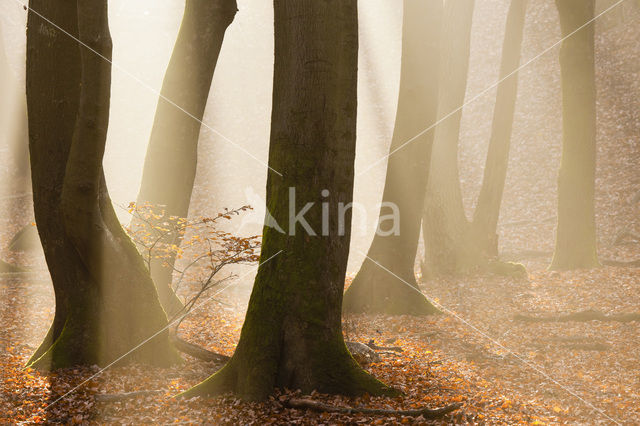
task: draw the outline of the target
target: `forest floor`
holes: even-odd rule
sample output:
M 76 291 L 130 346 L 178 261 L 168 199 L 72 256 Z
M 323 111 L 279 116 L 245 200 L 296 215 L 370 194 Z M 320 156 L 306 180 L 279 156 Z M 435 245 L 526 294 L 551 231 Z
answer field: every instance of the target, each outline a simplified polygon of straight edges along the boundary
M 381 361 L 365 368 L 378 378 L 402 391 L 404 396 L 392 399 L 371 397 L 351 398 L 314 394 L 312 399 L 339 406 L 407 409 L 427 406 L 435 408 L 462 401 L 462 408 L 434 423 L 514 423 L 547 424 L 610 423 L 635 424 L 640 416 L 640 322 L 613 322 L 603 321 L 532 323 L 515 320 L 517 313 L 538 316 L 594 309 L 607 313 L 635 312 L 640 295 L 640 273 L 639 269 L 606 267 L 589 271 L 558 273 L 530 265 L 529 280 L 516 280 L 493 276 L 430 280 L 423 288 L 450 313 L 429 317 L 349 315 L 344 321 L 345 337 L 364 344 L 373 339 L 378 346 L 399 346 L 404 352 L 383 352 Z M 0 286 L 2 329 L 0 333 L 0 423 L 33 423 L 44 422 L 130 424 L 170 423 L 253 424 L 428 423 L 422 418 L 331 414 L 284 408 L 280 398 L 299 396 L 293 389 L 262 403 L 244 403 L 232 397 L 179 399 L 170 398 L 209 376 L 221 366 L 187 357 L 184 364 L 166 370 L 139 365 L 109 368 L 95 377 L 98 367 L 67 369 L 47 375 L 23 367 L 46 331 L 53 314 L 53 294 L 45 275 L 32 274 L 17 278 L 1 277 Z M 215 351 L 231 356 L 244 317 L 233 292 L 208 301 L 181 326 L 182 337 Z M 154 390 L 159 393 L 113 402 L 102 402 L 95 395 Z

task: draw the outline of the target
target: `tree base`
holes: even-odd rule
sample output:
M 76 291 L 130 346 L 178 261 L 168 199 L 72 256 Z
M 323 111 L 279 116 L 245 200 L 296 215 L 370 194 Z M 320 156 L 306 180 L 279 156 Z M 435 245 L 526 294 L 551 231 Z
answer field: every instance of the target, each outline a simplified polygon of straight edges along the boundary
M 343 312 L 352 313 L 384 314 L 393 315 L 428 315 L 442 313 L 421 292 L 418 288 L 412 271 L 403 275 L 412 276 L 412 280 L 402 280 L 367 260 L 343 296 Z
M 264 400 L 278 388 L 299 389 L 306 394 L 315 390 L 322 393 L 355 396 L 366 394 L 381 396 L 400 396 L 401 392 L 382 383 L 362 369 L 343 346 L 338 359 L 332 359 L 324 354 L 323 360 L 308 360 L 316 373 L 311 380 L 298 381 L 298 376 L 290 376 L 293 380 L 284 381 L 282 371 L 274 371 L 273 364 L 266 363 L 262 365 L 257 364 L 237 351 L 229 362 L 223 368 L 201 383 L 181 394 L 177 397 L 213 396 L 231 392 L 247 401 L 259 401 Z

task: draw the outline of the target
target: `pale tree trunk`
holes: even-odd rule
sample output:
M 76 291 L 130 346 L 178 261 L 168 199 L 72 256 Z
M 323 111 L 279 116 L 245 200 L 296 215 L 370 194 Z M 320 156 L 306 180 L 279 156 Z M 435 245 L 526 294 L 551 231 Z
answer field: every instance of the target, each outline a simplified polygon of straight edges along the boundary
M 35 214 L 56 297 L 56 310 L 53 324 L 43 342 L 28 364 L 43 369 L 65 368 L 74 365 L 105 365 L 117 359 L 166 326 L 167 320 L 142 259 L 118 222 L 107 193 L 102 166 L 109 112 L 110 84 L 110 64 L 30 11 L 28 18 L 27 43 L 27 96 L 31 161 Z M 31 0 L 30 8 L 46 17 L 105 57 L 111 58 L 111 41 L 108 28 L 106 0 L 85 0 L 57 3 L 41 0 Z M 164 331 L 125 357 L 122 362 L 143 362 L 165 366 L 180 360 Z
M 561 164 L 558 181 L 558 220 L 555 252 L 550 269 L 564 269 L 587 268 L 598 266 L 596 243 L 596 231 L 594 205 L 596 154 L 596 97 L 594 51 L 594 23 L 590 23 L 562 42 L 560 55 L 563 107 L 562 111 L 563 123 L 563 144 Z M 559 13 L 562 36 L 565 37 L 593 18 L 594 14 L 594 0 L 556 0 L 556 5 Z
M 273 100 L 269 161 L 270 166 L 284 175 L 269 173 L 267 184 L 267 207 L 274 219 L 289 233 L 282 233 L 271 227 L 264 227 L 261 261 L 237 348 L 229 363 L 220 371 L 190 391 L 186 395 L 213 394 L 231 391 L 246 399 L 265 399 L 276 387 L 352 395 L 392 393 L 390 389 L 364 372 L 350 355 L 343 340 L 341 328 L 341 305 L 350 238 L 351 214 L 346 217 L 346 231 L 341 236 L 338 218 L 339 204 L 352 202 L 356 128 L 358 37 L 356 0 L 276 0 L 274 4 L 275 16 L 275 54 Z M 289 221 L 289 187 L 295 188 L 296 212 L 309 202 L 316 203 L 304 216 L 315 235 L 311 235 L 299 224 Z M 330 219 L 327 235 L 322 235 L 322 203 L 328 203 Z
M 458 167 L 458 144 L 462 111 L 453 112 L 464 103 L 469 62 L 470 41 L 474 0 L 449 0 L 445 3 L 442 41 L 442 56 L 440 64 L 438 114 L 440 118 L 450 115 L 436 127 L 426 194 L 423 230 L 425 241 L 425 263 L 429 273 L 451 273 L 463 268 L 469 263 L 472 251 L 467 243 L 469 223 L 465 215 L 460 186 Z
M 387 235 L 392 222 L 385 219 L 393 215 L 393 208 L 383 205 L 380 212 L 380 228 L 384 233 L 377 232 L 362 266 L 344 297 L 344 310 L 350 312 L 376 312 L 392 314 L 430 314 L 438 311 L 417 289 L 414 267 L 419 236 L 433 137 L 433 129 L 408 142 L 435 122 L 437 113 L 439 45 L 442 11 L 442 1 L 404 0 L 403 31 L 400 86 L 396 118 L 382 201 L 397 206 L 399 226 L 397 234 Z
M 498 244 L 497 227 L 507 171 L 518 86 L 518 75 L 516 71 L 519 66 L 520 61 L 527 0 L 512 0 L 508 12 L 501 59 L 500 76 L 501 83 L 498 85 L 494 110 L 491 135 L 485 167 L 483 181 L 473 219 L 473 234 L 478 248 L 485 257 L 498 258 Z
M 8 146 L 9 157 L 5 159 L 11 168 L 11 182 L 8 194 L 12 195 L 24 192 L 30 184 L 29 180 L 30 176 L 29 168 L 27 124 L 26 100 L 23 86 L 18 84 L 17 80 L 10 66 L 3 42 L 0 35 L 0 92 L 2 96 L 0 100 L 0 146 Z
M 181 25 L 171 58 L 166 72 L 146 154 L 141 186 L 137 199 L 139 205 L 148 203 L 164 210 L 165 216 L 158 223 L 168 220 L 170 216 L 187 217 L 196 173 L 198 141 L 203 117 L 216 65 L 226 30 L 233 20 L 237 9 L 236 0 L 187 0 Z M 162 304 L 166 312 L 171 315 L 182 309 L 182 304 L 171 288 L 173 267 L 175 263 L 175 256 L 171 255 L 167 258 L 160 259 L 154 258 L 150 259 L 151 274 L 155 284 Z M 180 245 L 180 235 L 170 235 L 161 242 Z M 131 227 L 139 229 L 141 221 L 134 219 Z

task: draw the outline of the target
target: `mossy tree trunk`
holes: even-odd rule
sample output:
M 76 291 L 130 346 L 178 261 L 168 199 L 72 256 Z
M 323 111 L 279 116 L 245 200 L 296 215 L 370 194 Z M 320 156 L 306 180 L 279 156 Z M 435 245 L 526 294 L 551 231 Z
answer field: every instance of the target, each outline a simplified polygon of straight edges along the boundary
M 563 106 L 562 110 L 563 124 L 563 144 L 561 164 L 558 181 L 558 220 L 555 251 L 550 269 L 564 269 L 587 268 L 598 266 L 596 243 L 596 231 L 594 205 L 596 154 L 596 97 L 594 51 L 594 23 L 590 23 L 562 42 L 560 58 Z M 594 0 L 556 0 L 556 5 L 559 13 L 562 36 L 567 36 L 586 23 L 594 17 Z
M 444 12 L 443 46 L 440 65 L 438 115 L 441 118 L 449 116 L 436 127 L 427 187 L 423 228 L 425 243 L 425 262 L 429 273 L 451 273 L 470 261 L 470 257 L 473 252 L 467 241 L 469 226 L 464 210 L 460 186 L 458 167 L 458 144 L 462 111 L 457 109 L 464 103 L 469 63 L 470 42 L 474 0 L 446 1 Z
M 340 232 L 338 220 L 339 202 L 346 205 L 352 201 L 356 128 L 358 35 L 356 0 L 275 0 L 275 57 L 272 120 L 269 165 L 284 176 L 269 173 L 267 184 L 267 209 L 286 233 L 267 226 L 263 229 L 262 263 L 258 271 L 238 346 L 232 358 L 223 369 L 189 391 L 185 395 L 214 394 L 231 391 L 246 399 L 265 399 L 276 387 L 352 395 L 392 393 L 390 389 L 364 372 L 350 355 L 343 340 L 341 328 L 341 305 L 350 237 L 351 214 L 347 214 L 344 232 Z M 289 216 L 290 188 L 295 188 L 296 213 L 308 203 L 315 203 L 304 216 L 315 236 Z M 329 227 L 322 233 L 323 203 L 329 205 Z
M 147 150 L 141 186 L 137 199 L 138 204 L 150 203 L 163 209 L 166 215 L 158 223 L 166 221 L 169 216 L 187 217 L 197 166 L 197 150 L 201 124 L 208 98 L 214 72 L 226 30 L 233 20 L 237 9 L 236 0 L 187 0 L 181 25 L 171 58 L 164 79 Z M 161 259 L 150 259 L 151 273 L 164 309 L 170 316 L 182 309 L 182 304 L 171 288 L 175 259 L 174 255 Z M 164 243 L 180 245 L 180 235 L 169 235 Z M 132 225 L 135 229 L 143 224 L 135 218 Z
M 399 94 L 395 126 L 390 152 L 380 214 L 380 224 L 363 264 L 344 296 L 344 310 L 350 312 L 375 312 L 393 314 L 429 314 L 438 311 L 418 290 L 414 268 L 429 167 L 433 130 L 424 133 L 405 146 L 401 147 L 436 121 L 437 107 L 439 46 L 442 14 L 442 1 L 404 0 L 401 70 Z M 387 203 L 397 206 L 399 226 L 398 233 L 389 233 L 390 222 L 388 218 L 393 216 L 393 209 Z
M 51 329 L 28 364 L 37 368 L 52 369 L 80 365 L 105 365 L 123 355 L 166 326 L 167 320 L 142 259 L 118 222 L 106 189 L 102 165 L 109 113 L 111 64 L 30 11 L 28 18 L 27 41 L 27 97 L 32 178 L 36 220 L 55 291 L 56 311 Z M 58 3 L 41 0 L 31 0 L 30 7 L 105 57 L 111 58 L 111 41 L 108 29 L 106 0 L 82 0 Z M 169 341 L 168 332 L 163 332 L 123 359 L 122 363 L 133 361 L 162 365 L 178 362 L 179 358 Z
M 500 80 L 504 80 L 498 85 L 493 116 L 492 129 L 484 172 L 483 180 L 473 219 L 473 237 L 483 257 L 498 258 L 498 244 L 497 227 L 506 177 L 518 87 L 518 75 L 517 70 L 520 63 L 527 0 L 511 0 L 507 17 L 500 70 Z

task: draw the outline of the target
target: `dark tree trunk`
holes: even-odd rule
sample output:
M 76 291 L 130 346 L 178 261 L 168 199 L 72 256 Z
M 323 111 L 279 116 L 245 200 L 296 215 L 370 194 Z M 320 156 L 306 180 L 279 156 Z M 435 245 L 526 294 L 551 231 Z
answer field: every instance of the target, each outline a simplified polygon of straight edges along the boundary
M 564 269 L 587 268 L 598 266 L 596 243 L 596 232 L 594 204 L 596 155 L 596 114 L 595 101 L 596 97 L 594 51 L 594 24 L 593 22 L 562 42 L 560 54 L 563 107 L 563 147 L 561 164 L 558 181 L 558 220 L 555 252 L 550 269 Z M 568 35 L 593 18 L 595 0 L 556 0 L 563 37 Z
M 55 291 L 56 311 L 53 323 L 45 339 L 28 364 L 45 370 L 76 365 L 105 365 L 123 355 L 164 327 L 167 321 L 143 262 L 117 220 L 107 193 L 102 167 L 109 113 L 110 81 L 110 64 L 31 11 L 28 17 L 27 42 L 27 96 L 32 177 L 36 220 Z M 107 58 L 111 58 L 111 41 L 108 29 L 106 0 L 53 3 L 41 0 L 32 0 L 29 6 Z M 167 365 L 180 359 L 168 340 L 168 332 L 162 332 L 122 360 Z
M 458 148 L 460 125 L 463 111 L 457 110 L 464 102 L 469 62 L 470 42 L 474 0 L 457 0 L 446 2 L 444 9 L 442 43 L 442 55 L 440 65 L 438 112 L 439 118 L 448 117 L 436 126 L 427 187 L 423 228 L 423 233 L 425 240 L 425 264 L 430 274 L 451 273 L 463 267 L 468 261 L 468 248 L 466 236 L 468 232 L 469 224 L 464 212 L 458 170 Z
M 478 249 L 486 256 L 497 258 L 498 254 L 498 245 L 497 226 L 506 177 L 518 86 L 518 75 L 517 70 L 520 60 L 527 0 L 512 0 L 510 6 L 507 17 L 500 71 L 500 80 L 507 78 L 498 85 L 493 117 L 491 137 L 484 172 L 483 181 L 473 219 L 473 233 Z
M 418 0 L 404 0 L 402 53 L 400 85 L 395 127 L 390 152 L 380 214 L 380 232 L 376 233 L 366 259 L 344 297 L 344 310 L 350 312 L 376 312 L 392 314 L 430 314 L 438 311 L 417 289 L 414 268 L 429 167 L 433 130 L 424 133 L 404 147 L 399 148 L 434 123 L 437 115 L 439 43 L 443 3 Z M 397 234 L 388 235 L 390 223 L 387 219 L 393 215 L 393 209 L 383 203 L 391 203 L 397 207 L 399 226 Z
M 364 372 L 350 355 L 343 340 L 341 328 L 341 306 L 350 236 L 351 214 L 345 218 L 346 232 L 340 233 L 337 216 L 340 202 L 346 205 L 352 201 L 356 128 L 358 35 L 356 0 L 275 0 L 275 54 L 272 123 L 269 165 L 284 176 L 269 173 L 267 184 L 267 209 L 287 233 L 265 226 L 260 266 L 255 282 L 239 343 L 231 360 L 222 370 L 188 392 L 187 395 L 210 394 L 232 391 L 246 399 L 263 399 L 277 387 L 354 395 L 368 392 L 373 394 L 392 393 L 390 389 Z M 296 211 L 310 202 L 315 203 L 304 217 L 316 235 L 312 235 L 289 218 L 290 187 L 294 188 Z M 330 226 L 322 236 L 322 203 L 329 203 Z
M 165 76 L 146 155 L 141 186 L 137 199 L 138 204 L 148 203 L 163 208 L 166 216 L 160 222 L 167 220 L 168 216 L 187 217 L 196 171 L 199 134 L 214 72 L 226 29 L 233 20 L 237 9 L 236 0 L 187 0 L 179 33 Z M 173 267 L 175 262 L 175 256 L 162 259 L 151 259 L 151 273 L 162 304 L 166 312 L 171 315 L 182 309 L 182 304 L 171 288 Z M 180 236 L 168 236 L 166 243 L 180 245 Z M 138 228 L 142 224 L 134 219 L 133 226 Z

